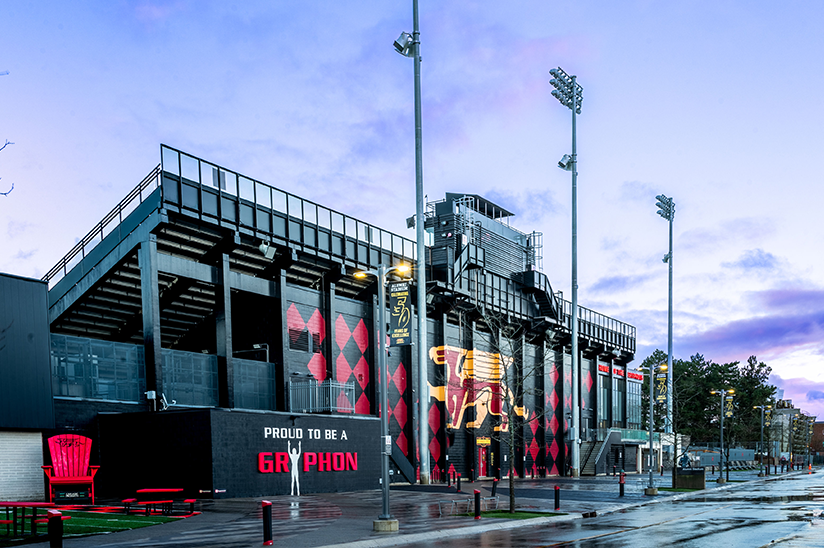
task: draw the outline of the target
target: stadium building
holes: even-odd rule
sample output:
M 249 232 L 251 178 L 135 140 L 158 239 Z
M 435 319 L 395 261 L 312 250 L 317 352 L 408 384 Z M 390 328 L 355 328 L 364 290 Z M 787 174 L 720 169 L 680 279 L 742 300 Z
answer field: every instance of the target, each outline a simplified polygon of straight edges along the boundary
M 354 277 L 355 272 L 415 262 L 416 242 L 163 144 L 160 164 L 38 282 L 2 275 L 3 303 L 25 285 L 32 298 L 0 308 L 4 326 L 28 309 L 47 307 L 33 329 L 42 349 L 12 357 L 0 348 L 0 377 L 7 380 L 18 363 L 33 363 L 26 392 L 9 388 L 3 399 L 10 409 L 34 405 L 33 390 L 54 409 L 27 423 L 0 418 L 0 438 L 38 431 L 35 445 L 54 433 L 80 433 L 92 438 L 97 493 L 117 495 L 148 485 L 174 485 L 198 496 L 228 497 L 285 494 L 321 492 L 377 488 L 380 475 L 380 435 L 377 363 L 378 289 L 375 279 Z M 417 428 L 429 428 L 429 474 L 435 482 L 459 472 L 463 478 L 568 474 L 572 405 L 580 406 L 581 472 L 587 474 L 603 473 L 617 467 L 640 471 L 646 435 L 641 429 L 641 374 L 627 367 L 635 354 L 635 327 L 579 306 L 580 402 L 571 401 L 571 307 L 542 271 L 542 234 L 522 232 L 511 226 L 512 213 L 476 194 L 447 193 L 443 200 L 426 204 L 426 266 L 428 415 L 418 417 L 418 345 L 392 347 L 387 360 L 393 478 L 413 482 L 418 478 Z M 45 344 L 50 346 L 50 367 L 43 367 Z

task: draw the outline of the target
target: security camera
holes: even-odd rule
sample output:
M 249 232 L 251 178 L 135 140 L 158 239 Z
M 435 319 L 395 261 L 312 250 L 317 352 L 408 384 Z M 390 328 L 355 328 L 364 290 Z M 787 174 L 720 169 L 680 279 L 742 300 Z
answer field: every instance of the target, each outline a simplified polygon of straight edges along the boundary
M 668 263 L 670 258 L 670 254 L 668 253 L 664 255 L 661 262 Z
M 559 167 L 567 171 L 571 171 L 573 163 L 571 156 L 565 154 L 558 163 Z

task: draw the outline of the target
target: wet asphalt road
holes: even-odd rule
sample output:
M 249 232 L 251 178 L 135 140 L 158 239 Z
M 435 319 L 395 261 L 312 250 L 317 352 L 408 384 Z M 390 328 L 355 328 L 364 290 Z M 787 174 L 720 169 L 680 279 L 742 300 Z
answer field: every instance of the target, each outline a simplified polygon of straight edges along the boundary
M 824 546 L 824 475 L 814 474 L 761 483 L 750 487 L 708 493 L 706 497 L 683 500 L 663 500 L 659 503 L 630 509 L 589 519 L 485 533 L 440 541 L 437 546 L 456 547 L 577 547 L 641 548 L 667 546 L 713 548 L 753 547 L 800 548 Z M 538 498 L 541 490 L 517 489 L 517 495 Z M 432 544 L 409 544 L 408 547 L 424 547 Z

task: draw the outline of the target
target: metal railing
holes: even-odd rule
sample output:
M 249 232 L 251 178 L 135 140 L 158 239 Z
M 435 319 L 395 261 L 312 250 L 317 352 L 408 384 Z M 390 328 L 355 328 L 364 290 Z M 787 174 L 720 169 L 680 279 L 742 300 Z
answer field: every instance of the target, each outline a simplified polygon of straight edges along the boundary
M 289 399 L 289 410 L 293 412 L 310 413 L 336 412 L 341 413 L 354 413 L 355 391 L 354 382 L 343 383 L 338 381 L 330 380 L 319 382 L 314 379 L 301 379 L 299 380 L 290 380 L 288 393 Z
M 52 282 L 64 276 L 81 260 L 109 234 L 147 197 L 160 185 L 160 165 L 158 165 L 116 206 L 54 266 L 48 271 L 42 279 L 52 285 Z
M 220 213 L 214 211 L 211 216 L 276 236 L 286 231 L 290 240 L 307 247 L 328 251 L 319 243 L 325 238 L 340 238 L 340 249 L 334 249 L 338 240 L 330 246 L 333 254 L 353 258 L 358 247 L 370 248 L 376 251 L 381 250 L 409 260 L 416 260 L 416 242 L 295 195 L 165 145 L 161 145 L 162 171 L 164 177 L 186 186 L 197 185 L 221 197 Z M 225 218 L 223 208 L 224 200 L 240 210 L 232 213 L 232 218 Z M 183 198 L 169 198 L 164 182 L 164 202 L 179 203 L 187 207 Z M 359 257 L 361 263 L 372 264 L 364 257 Z M 274 226 L 279 223 L 284 223 L 279 229 Z M 258 217 L 261 212 L 266 212 L 262 217 Z M 244 217 L 244 211 L 248 212 L 248 217 Z
M 614 346 L 618 346 L 634 352 L 636 348 L 636 327 L 586 308 L 579 305 L 578 315 L 579 325 L 579 334 Z M 571 331 L 572 305 L 570 301 L 562 300 L 562 324 Z

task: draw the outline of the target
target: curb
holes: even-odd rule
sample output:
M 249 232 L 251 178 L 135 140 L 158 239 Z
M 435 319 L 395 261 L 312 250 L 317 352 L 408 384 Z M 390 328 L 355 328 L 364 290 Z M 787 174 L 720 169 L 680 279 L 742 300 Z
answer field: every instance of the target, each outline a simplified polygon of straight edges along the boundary
M 565 515 L 519 520 L 510 520 L 487 524 L 431 531 L 426 533 L 399 534 L 337 544 L 324 545 L 316 548 L 386 548 L 420 542 L 430 542 L 448 538 L 455 538 L 493 531 L 514 529 L 519 527 L 541 525 L 549 523 L 568 522 L 585 518 L 579 513 Z M 632 508 L 640 507 L 648 505 L 700 496 L 705 496 L 709 493 L 741 487 L 760 481 L 774 481 L 790 476 L 801 475 L 804 471 L 797 471 L 785 475 L 760 478 L 743 483 L 729 484 L 719 487 L 692 492 L 653 498 L 647 500 L 605 508 L 598 511 L 599 515 L 609 514 Z

